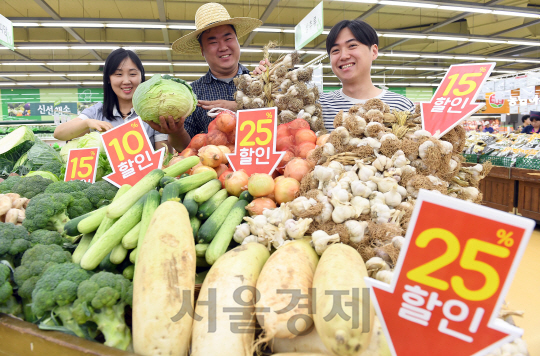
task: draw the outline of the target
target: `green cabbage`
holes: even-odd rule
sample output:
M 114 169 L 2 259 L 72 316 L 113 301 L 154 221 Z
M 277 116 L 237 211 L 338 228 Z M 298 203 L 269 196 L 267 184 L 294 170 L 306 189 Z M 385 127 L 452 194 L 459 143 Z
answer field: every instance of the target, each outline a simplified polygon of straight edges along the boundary
M 58 177 L 52 173 L 47 171 L 31 171 L 25 176 L 28 177 L 38 175 L 42 176 L 44 178 L 52 180 L 54 182 L 55 182 L 59 181 Z
M 35 134 L 26 126 L 22 126 L 13 131 L 0 140 L 0 177 L 5 177 L 16 167 L 20 165 L 19 161 L 34 144 L 35 140 Z
M 61 156 L 64 163 L 67 163 L 68 156 L 71 149 L 78 148 L 78 143 L 79 139 L 77 138 L 78 139 L 74 139 L 68 142 L 61 148 L 60 152 L 60 156 Z
M 171 116 L 176 120 L 189 115 L 195 111 L 197 104 L 197 99 L 190 85 L 181 79 L 172 77 L 167 75 L 162 78 L 159 74 L 155 74 L 150 80 L 139 84 L 133 96 L 133 103 L 135 111 L 144 121 L 152 121 L 159 124 L 159 117 L 162 116 L 166 117 Z

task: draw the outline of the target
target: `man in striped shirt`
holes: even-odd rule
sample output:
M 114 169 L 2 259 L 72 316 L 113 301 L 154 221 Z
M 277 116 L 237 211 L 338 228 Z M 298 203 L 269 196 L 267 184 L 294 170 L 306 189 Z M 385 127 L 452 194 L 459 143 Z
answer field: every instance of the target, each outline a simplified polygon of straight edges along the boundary
M 326 46 L 333 72 L 340 80 L 343 86 L 340 90 L 321 94 L 319 101 L 322 107 L 325 127 L 330 131 L 334 129 L 333 124 L 334 117 L 341 110 L 346 111 L 355 104 L 362 104 L 372 98 L 377 98 L 389 105 L 391 109 L 414 112 L 415 106 L 411 101 L 402 95 L 375 87 L 371 80 L 371 65 L 378 55 L 378 37 L 376 31 L 368 24 L 362 21 L 352 20 L 343 20 L 334 26 L 327 37 Z

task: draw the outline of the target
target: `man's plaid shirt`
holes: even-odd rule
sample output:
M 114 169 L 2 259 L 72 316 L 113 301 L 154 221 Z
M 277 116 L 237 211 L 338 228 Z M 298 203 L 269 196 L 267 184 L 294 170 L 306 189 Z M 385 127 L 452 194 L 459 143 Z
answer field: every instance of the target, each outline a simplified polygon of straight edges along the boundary
M 198 100 L 212 101 L 215 100 L 221 100 L 234 101 L 234 94 L 237 90 L 233 80 L 228 83 L 215 79 L 210 70 L 207 73 L 207 74 L 192 83 L 191 86 Z M 184 125 L 185 129 L 191 137 L 192 137 L 200 133 L 206 133 L 209 123 L 214 119 L 207 115 L 207 110 L 205 110 L 201 107 L 197 107 L 193 114 L 186 118 Z M 239 63 L 239 71 L 237 76 L 241 74 L 249 74 L 249 70 Z

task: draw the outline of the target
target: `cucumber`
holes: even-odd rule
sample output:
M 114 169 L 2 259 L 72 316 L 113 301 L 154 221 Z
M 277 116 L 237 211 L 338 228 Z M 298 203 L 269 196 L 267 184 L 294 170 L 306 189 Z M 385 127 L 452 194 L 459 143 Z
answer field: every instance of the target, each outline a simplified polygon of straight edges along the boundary
M 196 244 L 195 247 L 196 256 L 199 257 L 205 257 L 205 254 L 208 248 L 209 244 Z
M 90 244 L 90 248 L 97 240 L 99 240 L 104 233 L 119 219 L 113 219 L 106 216 L 105 216 L 101 222 Z M 131 185 L 123 185 L 117 192 L 113 200 L 113 202 L 117 200 L 122 196 L 128 191 L 131 189 Z
M 122 274 L 126 279 L 133 280 L 134 274 L 134 265 L 130 265 L 124 269 L 122 273 Z
M 168 184 L 175 181 L 176 179 L 173 177 L 164 176 L 160 181 L 159 186 L 161 188 L 163 188 Z
M 242 192 L 239 197 L 240 200 L 244 200 L 248 201 L 248 203 L 252 201 L 253 200 L 253 196 L 246 190 Z
M 168 184 L 163 188 L 163 192 L 161 196 L 161 203 L 163 203 L 169 200 L 178 201 L 176 202 L 181 202 L 179 196 L 179 191 L 180 187 L 178 185 Z
M 140 222 L 132 228 L 122 239 L 122 245 L 127 249 L 133 249 L 137 247 L 138 240 L 139 236 L 140 226 L 141 228 L 141 222 Z
M 197 156 L 191 156 L 185 158 L 178 162 L 162 170 L 167 177 L 176 177 L 182 174 L 190 169 L 196 165 L 200 162 L 200 158 Z
M 77 236 L 81 234 L 77 227 L 78 227 L 79 222 L 80 222 L 98 211 L 95 210 L 90 212 L 70 220 L 64 225 L 64 233 L 69 236 Z
M 195 239 L 196 237 L 201 224 L 201 221 L 196 217 L 192 217 L 191 219 L 190 217 L 190 223 L 193 231 L 193 235 Z
M 82 258 L 90 246 L 90 242 L 91 242 L 93 237 L 93 233 L 88 233 L 90 234 L 84 234 L 78 244 L 77 247 L 73 253 L 72 258 L 72 262 L 78 264 L 79 264 Z
M 88 250 L 83 257 L 81 261 L 81 268 L 88 270 L 94 270 L 106 256 L 111 252 L 114 247 L 120 243 L 125 234 L 129 232 L 134 226 L 141 221 L 146 195 L 144 195 L 120 218 L 102 235 L 100 239 L 95 242 Z
M 136 248 L 132 250 L 130 254 L 129 259 L 131 263 L 135 264 L 137 258 L 138 248 Z
M 157 208 L 160 204 L 160 198 L 159 194 L 156 190 L 152 190 L 146 195 L 146 199 L 144 203 L 144 206 L 142 214 L 138 240 L 137 245 L 141 246 L 151 220 L 154 213 Z
M 187 192 L 183 200 L 183 204 L 187 210 L 190 218 L 195 217 L 198 210 L 198 203 L 193 200 L 193 196 L 195 192 L 195 190 L 190 190 L 192 191 Z
M 196 257 L 196 267 L 210 267 L 210 266 L 206 261 L 204 257 Z
M 118 265 L 124 261 L 128 253 L 127 249 L 124 248 L 120 242 L 116 247 L 113 248 L 110 255 L 110 261 L 114 264 Z
M 199 284 L 199 285 L 203 283 L 206 276 L 209 270 L 207 270 L 196 274 L 195 283 L 195 284 Z
M 233 206 L 239 199 L 235 196 L 231 196 L 226 199 L 202 225 L 199 230 L 197 235 L 198 239 L 198 243 L 210 243 L 219 230 Z
M 180 176 L 179 178 L 181 179 L 184 178 L 191 176 L 189 174 L 185 173 L 181 175 Z
M 143 196 L 150 191 L 155 189 L 161 179 L 164 175 L 163 170 L 155 169 L 150 172 L 138 182 L 130 189 L 130 194 L 125 194 L 118 199 L 115 199 L 108 207 L 107 212 L 107 216 L 111 218 L 119 218 L 123 215 Z M 175 184 L 174 182 L 170 184 Z
M 245 207 L 250 203 L 245 200 L 238 200 L 234 205 L 228 214 L 223 224 L 222 224 L 214 238 L 209 245 L 205 255 L 207 263 L 213 265 L 217 259 L 223 255 L 226 251 L 231 242 L 237 225 L 241 224 L 246 213 Z
M 179 185 L 180 189 L 179 194 L 185 193 L 201 186 L 211 180 L 217 178 L 217 174 L 214 170 L 204 171 L 200 173 L 183 178 L 169 184 Z
M 80 221 L 77 225 L 77 229 L 80 233 L 84 234 L 88 234 L 96 231 L 104 218 L 106 216 L 107 206 L 106 206 L 94 211 L 87 217 Z
M 200 187 L 196 189 L 193 198 L 197 203 L 201 204 L 211 198 L 216 193 L 221 190 L 222 186 L 221 182 L 217 179 L 213 179 Z
M 212 214 L 218 207 L 228 196 L 226 189 L 221 189 L 216 193 L 208 200 L 203 203 L 199 208 L 197 213 L 197 217 L 201 220 L 205 220 L 209 218 Z

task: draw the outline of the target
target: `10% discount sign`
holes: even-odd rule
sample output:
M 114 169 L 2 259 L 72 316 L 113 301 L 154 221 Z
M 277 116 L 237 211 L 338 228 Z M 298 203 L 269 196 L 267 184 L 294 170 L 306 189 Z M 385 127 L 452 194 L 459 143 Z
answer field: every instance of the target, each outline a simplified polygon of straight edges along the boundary
M 393 355 L 430 355 L 477 356 L 486 354 L 491 350 L 511 341 L 522 334 L 522 330 L 496 318 L 535 225 L 534 221 L 449 197 L 422 190 L 419 194 L 398 262 L 394 271 L 394 277 L 390 285 L 368 278 L 366 282 L 371 288 L 373 300 Z

